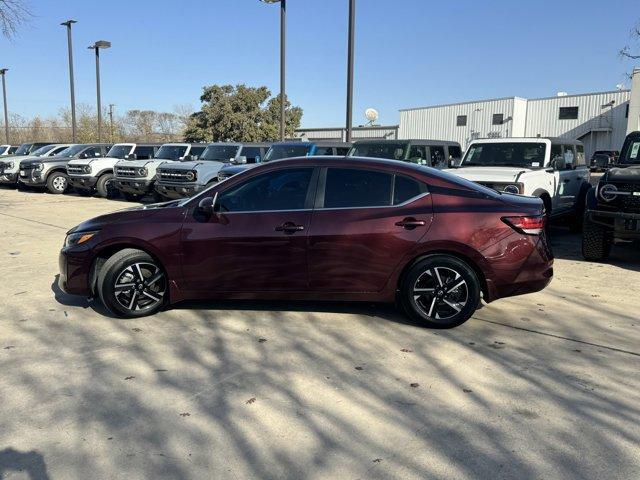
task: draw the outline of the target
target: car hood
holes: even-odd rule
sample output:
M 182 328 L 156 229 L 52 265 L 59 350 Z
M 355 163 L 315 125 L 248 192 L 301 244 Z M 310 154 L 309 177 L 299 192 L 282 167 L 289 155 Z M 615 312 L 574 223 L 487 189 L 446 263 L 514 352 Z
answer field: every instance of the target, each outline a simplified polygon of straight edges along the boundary
M 606 175 L 606 180 L 614 181 L 619 182 L 635 182 L 640 183 L 640 165 L 631 165 L 627 167 L 622 167 L 618 166 L 609 170 Z
M 448 172 L 466 179 L 477 182 L 515 182 L 521 173 L 531 171 L 530 169 L 519 167 L 460 167 L 462 168 L 446 169 L 447 173 Z
M 118 162 L 123 160 L 115 157 L 93 157 L 91 158 L 75 159 L 71 159 L 70 163 L 74 165 L 87 165 L 100 160 L 107 160 L 116 161 Z
M 227 166 L 223 168 L 223 169 L 225 173 L 229 173 L 233 175 L 240 173 L 256 166 L 260 164 L 245 164 L 243 165 Z
M 224 165 L 228 165 L 228 163 L 215 161 L 190 161 L 188 162 L 172 162 L 171 165 L 163 166 L 163 168 L 170 168 L 173 170 L 187 171 L 203 169 L 211 169 L 220 168 Z
M 142 160 L 123 160 L 118 162 L 118 166 L 122 167 L 123 166 L 135 168 L 139 168 L 144 167 L 150 164 L 155 164 L 157 165 L 168 162 L 173 162 L 172 160 L 164 159 L 146 159 Z
M 160 210 L 168 208 L 181 208 L 186 199 L 184 199 L 146 205 L 142 205 L 121 210 L 111 213 L 99 216 L 86 221 L 69 230 L 68 234 L 76 232 L 99 230 L 110 224 L 122 222 L 137 222 L 142 219 L 150 217 L 155 214 Z

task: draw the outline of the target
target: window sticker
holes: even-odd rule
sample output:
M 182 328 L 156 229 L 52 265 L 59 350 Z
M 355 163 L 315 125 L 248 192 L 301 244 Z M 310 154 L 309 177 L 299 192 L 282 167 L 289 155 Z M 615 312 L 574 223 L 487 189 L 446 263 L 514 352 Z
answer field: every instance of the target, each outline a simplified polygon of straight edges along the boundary
M 538 162 L 532 162 L 531 166 L 534 167 L 539 167 L 540 165 L 540 163 Z
M 635 159 L 638 158 L 638 154 L 640 150 L 640 142 L 634 142 L 634 143 L 631 150 L 630 157 L 631 159 Z

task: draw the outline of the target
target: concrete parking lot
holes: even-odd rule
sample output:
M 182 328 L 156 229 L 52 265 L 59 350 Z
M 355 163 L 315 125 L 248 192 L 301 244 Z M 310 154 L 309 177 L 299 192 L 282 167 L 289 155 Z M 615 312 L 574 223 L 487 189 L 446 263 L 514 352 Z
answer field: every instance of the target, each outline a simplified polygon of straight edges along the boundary
M 57 256 L 67 229 L 92 216 L 129 206 L 122 202 L 1 189 L 0 204 L 0 479 L 274 478 L 529 479 L 533 478 L 638 479 L 640 462 L 640 253 L 637 246 L 615 247 L 610 263 L 588 263 L 581 260 L 579 237 L 560 227 L 550 230 L 557 259 L 555 280 L 544 292 L 500 301 L 484 307 L 468 322 L 455 330 L 435 331 L 410 324 L 390 306 L 272 302 L 218 302 L 183 305 L 148 319 L 122 320 L 106 316 L 100 306 L 56 290 Z

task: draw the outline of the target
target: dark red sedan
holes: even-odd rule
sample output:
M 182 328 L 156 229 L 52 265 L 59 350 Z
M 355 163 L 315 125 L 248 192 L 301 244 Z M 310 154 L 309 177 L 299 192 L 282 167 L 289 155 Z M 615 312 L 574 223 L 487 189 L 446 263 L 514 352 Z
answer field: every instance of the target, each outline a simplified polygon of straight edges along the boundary
M 165 305 L 188 299 L 255 299 L 259 298 L 356 300 L 388 302 L 397 301 L 412 318 L 428 326 L 453 327 L 471 318 L 482 297 L 485 301 L 542 290 L 551 280 L 553 259 L 545 234 L 542 201 L 536 198 L 500 193 L 438 170 L 400 162 L 370 159 L 323 157 L 285 160 L 262 165 L 222 182 L 193 198 L 119 211 L 84 222 L 69 232 L 60 256 L 60 288 L 71 294 L 99 297 L 109 310 L 118 316 L 135 317 L 153 314 Z

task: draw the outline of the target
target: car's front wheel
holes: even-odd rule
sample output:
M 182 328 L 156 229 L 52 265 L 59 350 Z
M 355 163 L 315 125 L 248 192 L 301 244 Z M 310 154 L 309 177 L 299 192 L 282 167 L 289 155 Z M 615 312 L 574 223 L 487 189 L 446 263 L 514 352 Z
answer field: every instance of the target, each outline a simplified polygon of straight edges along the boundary
M 413 320 L 430 327 L 439 328 L 453 328 L 467 321 L 473 314 L 479 305 L 481 289 L 480 282 L 474 270 L 465 262 L 454 256 L 438 254 L 429 256 L 418 262 L 409 269 L 403 281 L 400 293 L 404 309 Z
M 582 240 L 582 253 L 585 260 L 593 261 L 597 261 L 605 259 L 609 257 L 611 249 L 611 240 L 606 229 L 599 225 L 592 222 L 587 215 L 585 216 L 584 221 Z
M 48 176 L 46 183 L 46 187 L 49 192 L 53 194 L 64 194 L 68 187 L 68 179 L 67 175 L 61 172 L 53 172 Z
M 168 293 L 168 281 L 165 273 L 161 266 L 148 253 L 135 249 L 125 249 L 116 253 L 105 262 L 98 275 L 97 290 L 102 303 L 114 314 L 121 317 L 134 318 L 151 315 L 157 312 L 164 306 Z
M 98 180 L 96 184 L 96 190 L 98 194 L 101 198 L 113 198 L 117 195 L 118 191 L 115 186 L 115 179 L 114 175 L 110 173 L 106 173 L 101 176 Z

